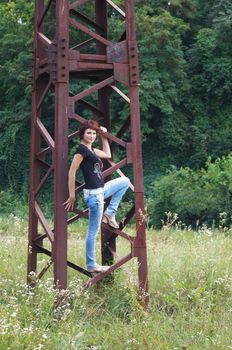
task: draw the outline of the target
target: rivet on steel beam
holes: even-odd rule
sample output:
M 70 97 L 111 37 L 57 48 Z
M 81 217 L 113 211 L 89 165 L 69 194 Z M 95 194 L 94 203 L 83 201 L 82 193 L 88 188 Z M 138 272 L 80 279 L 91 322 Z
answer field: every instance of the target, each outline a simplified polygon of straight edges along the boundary
M 133 58 L 136 56 L 134 55 L 132 55 L 129 57 Z
M 136 84 L 137 82 L 138 81 L 133 81 L 133 84 Z
M 138 68 L 136 66 L 132 66 L 133 69 Z

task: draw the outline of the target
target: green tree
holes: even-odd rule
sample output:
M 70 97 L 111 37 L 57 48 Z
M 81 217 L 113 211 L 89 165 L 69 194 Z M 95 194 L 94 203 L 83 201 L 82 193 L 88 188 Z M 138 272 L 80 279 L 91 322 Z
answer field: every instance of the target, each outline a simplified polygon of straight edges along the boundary
M 33 6 L 32 2 L 29 3 L 24 0 L 20 0 L 16 2 L 11 1 L 6 4 L 0 4 L 0 35 L 1 39 L 0 52 L 1 59 L 0 70 L 0 153 L 0 170 L 1 188 L 4 189 L 10 184 L 21 191 L 27 181 L 29 150 L 29 130 L 31 98 L 30 90 L 30 69 L 31 55 L 30 53 L 32 41 L 32 26 L 31 22 Z

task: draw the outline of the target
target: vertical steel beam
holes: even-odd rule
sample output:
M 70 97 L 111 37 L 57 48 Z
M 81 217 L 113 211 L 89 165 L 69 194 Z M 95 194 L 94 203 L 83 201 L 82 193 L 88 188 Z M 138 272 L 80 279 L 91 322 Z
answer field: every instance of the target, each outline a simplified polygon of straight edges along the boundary
M 108 237 L 110 236 L 110 232 L 106 228 L 102 228 L 101 233 L 101 246 L 102 264 L 111 264 L 113 261 L 113 256 L 110 250 L 116 251 L 116 237 L 111 238 L 110 243 Z M 98 108 L 103 111 L 104 115 L 104 125 L 110 133 L 111 131 L 110 104 L 110 91 L 108 86 L 98 91 Z M 95 20 L 98 25 L 103 29 L 103 37 L 107 39 L 107 30 L 108 26 L 107 19 L 107 4 L 106 0 L 95 0 Z M 97 41 L 96 48 L 96 53 L 99 54 L 106 55 L 106 46 L 98 42 Z
M 56 285 L 59 289 L 67 289 L 67 215 L 63 205 L 67 197 L 67 188 L 66 184 L 67 178 L 67 165 L 68 143 L 68 90 L 69 74 L 68 47 L 69 27 L 68 23 L 69 13 L 68 0 L 56 0 L 56 23 L 57 61 L 57 79 L 55 85 L 55 154 L 54 167 L 55 171 L 54 182 L 54 202 L 55 206 L 54 215 L 54 241 L 53 248 L 54 270 L 54 274 Z
M 29 228 L 28 251 L 28 256 L 27 277 L 28 283 L 32 282 L 29 274 L 36 271 L 37 263 L 37 253 L 36 249 L 34 245 L 34 240 L 38 235 L 38 220 L 34 212 L 34 208 L 35 200 L 34 192 L 38 185 L 40 176 L 38 163 L 36 161 L 36 154 L 40 149 L 40 135 L 36 127 L 36 120 L 40 113 L 37 110 L 37 104 L 43 92 L 44 85 L 41 80 L 38 84 L 36 81 L 36 72 L 37 58 L 42 57 L 43 50 L 40 42 L 35 38 L 34 42 L 33 55 L 33 62 L 32 103 L 31 137 L 30 162 L 30 177 L 29 200 Z M 38 31 L 38 23 L 43 11 L 44 5 L 44 1 L 36 0 L 35 7 L 35 12 L 34 29 L 36 34 Z
M 147 262 L 146 247 L 145 224 L 144 196 L 143 175 L 142 152 L 141 142 L 140 123 L 139 92 L 138 77 L 135 77 L 133 82 L 133 74 L 131 65 L 129 64 L 130 83 L 129 91 L 130 99 L 130 114 L 131 124 L 133 168 L 134 184 L 135 207 L 136 221 L 136 238 L 134 246 L 134 254 L 138 257 L 139 267 L 138 273 L 139 277 L 139 287 L 146 304 L 148 301 L 148 279 Z M 126 36 L 128 44 L 128 49 L 129 61 L 133 61 L 134 66 L 138 68 L 138 56 L 136 42 L 134 6 L 134 0 L 125 0 L 126 22 Z M 138 72 L 138 69 L 134 70 Z

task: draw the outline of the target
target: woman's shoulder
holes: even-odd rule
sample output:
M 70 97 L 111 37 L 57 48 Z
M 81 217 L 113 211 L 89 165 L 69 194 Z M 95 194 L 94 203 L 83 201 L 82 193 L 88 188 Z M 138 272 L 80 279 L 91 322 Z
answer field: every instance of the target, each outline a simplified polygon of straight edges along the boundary
M 82 156 L 86 157 L 89 153 L 90 152 L 86 146 L 82 144 L 79 144 L 77 147 L 76 151 L 76 155 L 77 153 L 82 155 Z
M 80 143 L 77 147 L 77 149 L 85 149 L 86 147 L 82 144 Z

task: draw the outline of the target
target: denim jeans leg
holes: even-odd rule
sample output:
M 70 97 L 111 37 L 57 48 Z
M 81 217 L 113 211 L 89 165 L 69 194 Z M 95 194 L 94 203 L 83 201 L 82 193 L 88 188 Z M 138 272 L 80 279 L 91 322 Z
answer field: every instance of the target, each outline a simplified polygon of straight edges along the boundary
M 106 214 L 111 215 L 115 215 L 116 212 L 118 208 L 120 201 L 125 193 L 129 186 L 130 182 L 129 178 L 125 177 L 121 177 L 110 181 L 105 184 L 104 189 L 104 199 L 108 198 L 112 196 L 111 200 L 106 210 L 105 211 Z
M 86 237 L 86 265 L 87 269 L 96 266 L 95 249 L 95 245 L 97 234 L 99 230 L 101 222 L 103 212 L 104 202 L 103 197 L 103 193 L 101 194 L 93 195 L 89 195 L 85 200 L 87 205 L 89 209 L 89 220 L 88 229 Z

